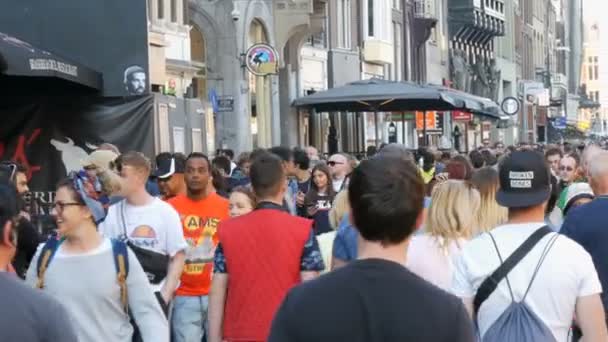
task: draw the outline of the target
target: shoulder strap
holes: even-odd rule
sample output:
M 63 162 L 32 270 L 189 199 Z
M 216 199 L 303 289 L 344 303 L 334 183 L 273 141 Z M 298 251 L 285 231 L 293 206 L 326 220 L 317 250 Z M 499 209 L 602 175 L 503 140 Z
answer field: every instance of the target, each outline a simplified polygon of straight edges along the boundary
M 42 289 L 44 288 L 44 279 L 45 273 L 48 267 L 58 248 L 63 241 L 63 239 L 60 239 L 56 233 L 52 233 L 48 238 L 43 247 L 39 256 L 37 263 L 37 276 L 38 274 L 37 288 Z
M 498 285 L 517 264 L 524 258 L 543 237 L 552 232 L 546 225 L 537 230 L 531 235 L 487 278 L 481 284 L 474 299 L 474 315 L 476 316 L 479 309 L 483 302 L 494 292 Z
M 117 281 L 119 285 L 121 293 L 121 302 L 125 311 L 128 312 L 128 299 L 127 284 L 126 282 L 129 270 L 128 253 L 127 247 L 126 243 L 117 239 L 111 239 L 114 262 L 117 274 Z
M 120 202 L 120 211 L 122 227 L 125 241 L 129 240 L 128 239 L 126 224 L 125 213 L 125 207 L 126 199 L 125 199 Z

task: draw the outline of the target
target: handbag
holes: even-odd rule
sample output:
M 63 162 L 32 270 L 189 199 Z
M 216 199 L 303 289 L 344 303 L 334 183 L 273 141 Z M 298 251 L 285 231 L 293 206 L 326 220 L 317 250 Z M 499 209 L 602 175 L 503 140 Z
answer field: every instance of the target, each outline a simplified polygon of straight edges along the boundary
M 123 200 L 120 205 L 121 209 L 121 217 L 125 241 L 126 243 L 133 252 L 140 263 L 151 284 L 158 285 L 167 276 L 168 270 L 168 266 L 170 262 L 170 258 L 168 255 L 159 253 L 154 251 L 137 246 L 131 241 L 129 239 L 127 235 L 124 202 Z

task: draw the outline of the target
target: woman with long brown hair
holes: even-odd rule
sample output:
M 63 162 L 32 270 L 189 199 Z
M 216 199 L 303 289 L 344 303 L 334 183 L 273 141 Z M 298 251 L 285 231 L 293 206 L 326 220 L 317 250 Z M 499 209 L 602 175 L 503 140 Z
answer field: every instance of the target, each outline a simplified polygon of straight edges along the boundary
M 329 220 L 329 212 L 332 208 L 333 201 L 336 195 L 331 182 L 331 177 L 329 168 L 324 164 L 317 164 L 312 171 L 312 180 L 311 187 L 305 198 L 305 205 L 308 214 L 314 221 L 313 227 L 316 235 L 331 231 L 332 229 Z

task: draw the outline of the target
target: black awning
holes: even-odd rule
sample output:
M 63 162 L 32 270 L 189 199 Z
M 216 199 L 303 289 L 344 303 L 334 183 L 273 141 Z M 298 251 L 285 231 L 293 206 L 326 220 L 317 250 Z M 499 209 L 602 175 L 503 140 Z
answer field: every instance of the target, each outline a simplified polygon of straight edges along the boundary
M 11 77 L 57 78 L 75 83 L 96 90 L 101 90 L 102 86 L 102 77 L 100 73 L 80 64 L 58 56 L 43 49 L 35 47 L 30 44 L 10 35 L 0 32 L 0 77 L 4 75 Z

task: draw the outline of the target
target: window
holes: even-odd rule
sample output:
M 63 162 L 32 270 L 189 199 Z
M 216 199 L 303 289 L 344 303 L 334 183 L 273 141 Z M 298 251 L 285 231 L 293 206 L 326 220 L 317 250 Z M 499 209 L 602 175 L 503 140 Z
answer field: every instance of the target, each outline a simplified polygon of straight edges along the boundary
M 368 5 L 367 8 L 368 33 L 368 36 L 373 37 L 375 36 L 374 17 L 375 12 L 374 9 L 374 0 L 367 0 Z
M 597 80 L 599 79 L 599 66 L 596 62 L 596 64 L 594 64 L 594 79 Z
M 589 56 L 587 60 L 588 60 L 587 67 L 588 79 L 593 81 L 594 80 L 598 80 L 599 78 L 599 61 L 598 56 Z
M 182 25 L 188 25 L 189 23 L 189 15 L 188 0 L 184 0 L 182 1 L 183 11 Z
M 151 21 L 153 19 L 152 10 L 152 4 L 151 0 L 148 0 L 147 3 L 147 15 L 148 21 Z
M 158 11 L 157 15 L 158 19 L 164 19 L 164 0 L 157 0 L 157 11 Z
M 381 1 L 373 0 L 367 0 L 363 9 L 364 11 L 362 18 L 366 18 L 365 36 L 386 41 L 388 42 L 392 41 L 392 11 L 390 2 L 386 0 Z
M 395 54 L 394 61 L 394 66 L 392 69 L 394 72 L 394 80 L 398 80 L 398 81 L 403 79 L 403 59 L 402 36 L 402 25 L 396 22 L 393 22 L 393 42 Z
M 192 128 L 192 152 L 204 152 L 203 149 L 203 134 L 201 129 L 199 128 Z
M 177 7 L 177 0 L 170 0 L 171 13 L 171 22 L 177 23 L 176 22 L 178 21 L 177 16 L 178 18 Z
M 351 0 L 337 0 L 337 32 L 337 46 L 341 48 L 350 49 L 351 47 Z

